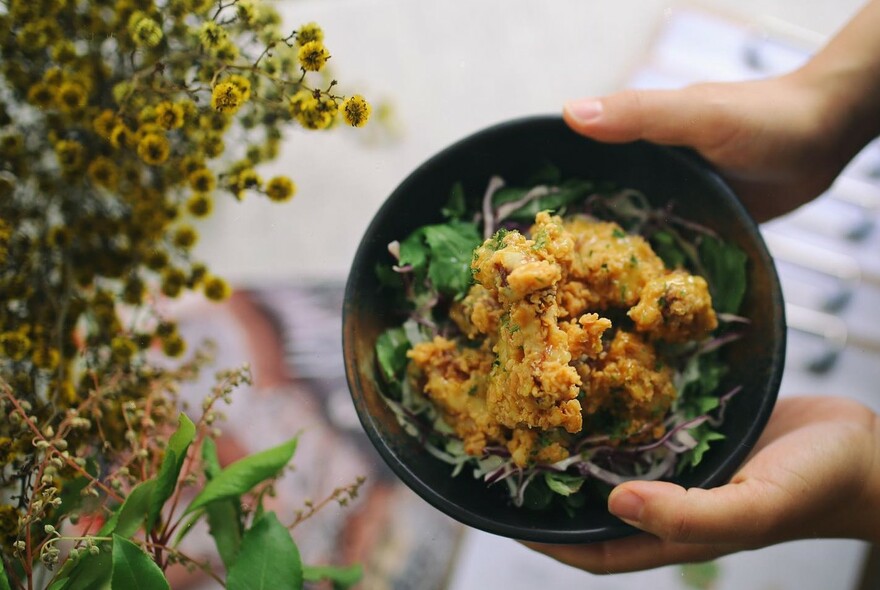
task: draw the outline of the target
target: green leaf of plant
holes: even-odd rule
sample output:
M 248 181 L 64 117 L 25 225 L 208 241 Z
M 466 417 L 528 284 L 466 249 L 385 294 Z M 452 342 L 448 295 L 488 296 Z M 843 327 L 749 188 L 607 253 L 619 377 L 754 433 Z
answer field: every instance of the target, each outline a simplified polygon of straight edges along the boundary
M 526 488 L 524 492 L 523 503 L 524 507 L 534 510 L 544 510 L 553 502 L 554 495 L 543 478 L 535 478 Z
M 402 274 L 394 271 L 390 263 L 382 262 L 378 262 L 374 268 L 375 274 L 381 286 L 395 291 L 403 288 Z
M 241 511 L 240 500 L 237 496 L 209 503 L 205 506 L 205 510 L 210 533 L 214 540 L 219 554 L 227 570 L 232 566 L 238 554 L 242 538 Z M 214 439 L 206 438 L 203 444 L 202 453 L 206 476 L 210 480 L 216 478 L 222 471 L 217 455 Z
M 138 545 L 118 535 L 113 535 L 111 590 L 170 590 L 169 584 L 160 568 Z
M 580 490 L 585 480 L 583 476 L 572 475 L 563 473 L 545 472 L 545 482 L 550 490 L 565 497 L 572 495 Z
M 710 590 L 715 587 L 720 577 L 720 568 L 717 562 L 711 560 L 710 562 L 686 564 L 680 566 L 682 582 L 689 588 L 696 590 Z
M 410 349 L 410 343 L 403 328 L 398 327 L 388 329 L 377 338 L 376 345 L 377 358 L 383 377 L 390 383 L 400 382 L 407 365 L 406 351 Z
M 83 496 L 81 492 L 89 482 L 90 480 L 83 476 L 79 476 L 64 482 L 62 485 L 59 496 L 61 500 L 61 504 L 56 514 L 59 517 L 66 514 L 69 514 L 77 509 L 83 503 Z
M 684 267 L 687 257 L 671 234 L 665 231 L 658 231 L 651 236 L 650 241 L 652 247 L 655 252 L 663 261 L 666 268 L 673 269 Z
M 464 296 L 469 288 L 472 280 L 470 265 L 473 258 L 473 252 L 482 241 L 475 224 L 464 222 L 452 222 L 448 224 L 427 226 L 423 228 L 426 242 L 430 249 L 430 262 L 428 268 L 428 276 L 436 289 L 442 293 L 458 296 Z
M 456 182 L 452 187 L 449 199 L 445 207 L 441 208 L 441 213 L 447 218 L 453 220 L 459 219 L 466 213 L 466 206 L 464 189 L 461 182 Z
M 424 241 L 424 231 L 421 229 L 415 231 L 400 243 L 400 256 L 399 263 L 402 267 L 408 265 L 413 267 L 413 272 L 418 276 L 423 276 L 428 259 L 428 249 Z
M 244 458 L 230 465 L 209 481 L 187 508 L 185 513 L 189 513 L 218 500 L 237 497 L 246 493 L 259 483 L 275 476 L 292 458 L 297 446 L 297 437 L 280 445 Z
M 62 585 L 63 590 L 96 590 L 109 587 L 112 567 L 112 555 L 108 552 L 102 551 L 95 555 L 87 554 L 80 558 L 74 564 Z
M 209 480 L 215 478 L 222 471 L 222 467 L 219 461 L 215 440 L 209 437 L 206 437 L 202 444 L 201 454 L 206 476 Z
M 527 222 L 533 222 L 538 212 L 548 210 L 558 212 L 567 205 L 581 201 L 595 190 L 595 184 L 591 182 L 577 179 L 573 179 L 555 186 L 555 191 L 543 196 L 534 199 L 509 214 L 508 218 L 516 221 Z M 531 188 L 506 187 L 499 190 L 492 199 L 495 206 L 522 198 Z
M 303 586 L 303 570 L 299 552 L 289 532 L 279 521 L 273 512 L 269 512 L 256 522 L 244 535 L 238 557 L 229 570 L 227 578 L 227 590 L 301 590 Z
M 701 262 L 706 272 L 714 307 L 718 312 L 737 313 L 746 290 L 748 256 L 735 245 L 720 241 L 708 236 L 704 236 L 699 245 L 699 254 Z
M 547 185 L 557 185 L 561 183 L 562 179 L 562 175 L 561 171 L 556 165 L 549 161 L 545 161 L 527 178 L 526 186 Z
M 697 445 L 687 453 L 688 462 L 691 467 L 697 466 L 701 462 L 705 452 L 709 450 L 712 441 L 722 440 L 726 437 L 717 431 L 712 430 L 708 424 L 703 424 L 698 427 L 688 432 L 697 440 Z
M 344 567 L 330 566 L 309 566 L 307 565 L 303 567 L 303 577 L 306 582 L 318 582 L 326 580 L 332 583 L 334 590 L 344 590 L 353 586 L 359 582 L 364 574 L 361 565 L 353 565 Z
M 173 495 L 187 451 L 195 436 L 195 424 L 182 412 L 178 420 L 178 428 L 169 440 L 163 462 L 156 480 L 156 484 L 152 496 L 146 523 L 147 530 L 151 530 L 157 519 L 165 503 Z
M 122 504 L 107 521 L 99 532 L 97 536 L 109 536 L 114 533 L 126 538 L 131 537 L 144 524 L 149 512 L 156 483 L 155 479 L 150 479 L 139 484 L 130 492 Z
M 0 558 L 0 590 L 12 590 L 6 574 L 2 558 Z

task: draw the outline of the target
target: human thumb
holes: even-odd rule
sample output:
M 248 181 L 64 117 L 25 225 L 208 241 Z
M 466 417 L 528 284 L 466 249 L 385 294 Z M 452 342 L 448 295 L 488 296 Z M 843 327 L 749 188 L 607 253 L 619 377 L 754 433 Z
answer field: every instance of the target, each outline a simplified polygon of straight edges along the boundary
M 669 541 L 679 542 L 757 544 L 765 542 L 773 530 L 773 515 L 777 508 L 774 496 L 748 483 L 730 484 L 712 489 L 686 488 L 667 482 L 634 481 L 618 485 L 610 494 L 608 502 L 609 511 L 629 524 Z
M 563 118 L 574 131 L 600 141 L 611 142 L 627 142 L 641 139 L 668 145 L 686 145 L 698 149 L 709 144 L 721 130 L 716 126 L 723 112 L 719 110 L 718 93 L 715 85 L 706 84 L 677 90 L 626 90 L 603 97 L 578 99 L 566 102 L 563 108 Z

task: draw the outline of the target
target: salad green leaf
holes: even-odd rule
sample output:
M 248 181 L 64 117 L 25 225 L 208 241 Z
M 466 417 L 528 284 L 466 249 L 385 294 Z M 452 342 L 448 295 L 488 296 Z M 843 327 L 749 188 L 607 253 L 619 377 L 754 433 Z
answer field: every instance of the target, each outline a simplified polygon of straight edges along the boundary
M 707 274 L 707 278 L 716 311 L 723 313 L 737 313 L 746 290 L 747 274 L 747 254 L 734 245 L 728 244 L 709 236 L 703 236 L 698 248 L 701 260 Z
M 579 475 L 573 475 L 564 473 L 552 472 L 545 473 L 545 482 L 550 490 L 562 496 L 566 497 L 576 493 L 580 490 L 584 482 L 584 477 Z
M 424 228 L 424 237 L 430 251 L 430 264 L 428 268 L 428 275 L 434 286 L 441 293 L 462 296 L 466 293 L 471 283 L 472 277 L 470 266 L 474 249 L 478 247 L 482 240 L 475 224 L 464 222 L 452 222 L 448 224 L 428 226 Z
M 652 248 L 655 252 L 663 261 L 666 267 L 671 269 L 680 268 L 685 265 L 687 258 L 685 254 L 678 245 L 675 239 L 669 232 L 663 231 L 658 231 L 652 235 L 650 241 Z
M 722 440 L 726 437 L 721 433 L 716 431 L 709 424 L 705 423 L 691 430 L 688 433 L 696 439 L 697 445 L 692 449 L 685 453 L 679 465 L 679 469 L 686 467 L 695 467 L 701 462 L 706 451 L 709 450 L 712 441 Z
M 473 251 L 482 241 L 476 225 L 470 222 L 451 221 L 447 223 L 424 226 L 414 232 L 400 243 L 400 266 L 409 266 L 418 283 L 428 276 L 436 292 L 457 297 L 464 296 L 471 283 L 470 263 Z
M 554 190 L 545 195 L 532 200 L 515 210 L 507 217 L 511 220 L 528 223 L 533 222 L 537 213 L 547 210 L 558 211 L 568 205 L 582 201 L 590 194 L 595 191 L 595 184 L 589 181 L 574 179 L 559 184 Z M 500 189 L 493 195 L 492 202 L 495 207 L 508 202 L 512 202 L 522 198 L 532 189 L 519 187 L 505 187 Z
M 385 380 L 390 383 L 399 383 L 407 364 L 406 352 L 411 347 L 403 327 L 394 327 L 387 330 L 380 335 L 376 343 L 376 352 L 378 362 Z
M 453 220 L 458 220 L 462 218 L 466 212 L 465 192 L 461 182 L 456 182 L 453 186 L 450 192 L 450 197 L 445 207 L 441 208 L 441 213 L 447 218 Z

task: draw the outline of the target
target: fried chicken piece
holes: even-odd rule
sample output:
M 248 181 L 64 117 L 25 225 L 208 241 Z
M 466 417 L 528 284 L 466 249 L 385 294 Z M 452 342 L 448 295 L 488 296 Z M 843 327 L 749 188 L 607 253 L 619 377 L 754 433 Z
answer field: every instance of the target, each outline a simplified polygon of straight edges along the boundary
M 551 217 L 546 211 L 536 215 L 536 222 L 531 231 L 536 239 L 530 239 L 516 231 L 496 234 L 477 249 L 471 266 L 476 282 L 480 284 L 502 304 L 520 300 L 533 292 L 553 287 L 563 278 L 563 268 L 559 262 L 570 257 L 574 245 L 572 237 L 563 227 L 560 217 Z
M 417 377 L 423 384 L 422 389 L 440 411 L 444 419 L 464 442 L 465 452 L 472 455 L 480 455 L 487 444 L 507 442 L 505 432 L 489 412 L 486 401 L 487 379 L 493 364 L 494 356 L 487 348 L 458 347 L 455 342 L 437 335 L 432 341 L 417 344 L 406 354 L 417 369 Z
M 470 341 L 484 337 L 492 342 L 496 340 L 501 317 L 504 313 L 498 300 L 485 288 L 480 283 L 472 285 L 467 295 L 460 301 L 453 302 L 450 308 L 449 316 Z
M 670 367 L 659 363 L 654 347 L 636 334 L 618 331 L 608 348 L 588 376 L 585 400 L 585 410 L 588 415 L 595 415 L 601 412 L 608 413 L 621 428 L 616 434 L 623 438 L 637 437 L 652 438 L 662 436 L 664 429 L 662 422 L 677 394 L 672 381 L 673 372 Z
M 560 442 L 548 440 L 544 441 L 541 436 L 541 432 L 531 429 L 520 428 L 513 431 L 507 447 L 515 464 L 520 467 L 524 467 L 531 462 L 551 464 L 569 457 L 569 452 Z
M 509 306 L 509 322 L 502 324 L 498 340 L 494 347 L 498 360 L 493 368 L 487 393 L 487 401 L 490 413 L 502 424 L 510 428 L 524 427 L 546 429 L 561 427 L 572 433 L 580 431 L 582 425 L 581 406 L 577 399 L 581 382 L 576 370 L 570 365 L 571 355 L 568 345 L 568 334 L 559 327 L 556 321 L 557 306 L 551 293 L 538 292 Z
M 570 251 L 572 241 L 563 232 L 558 218 L 554 219 L 544 212 L 535 221 L 536 234 L 543 231 L 542 244 L 527 238 L 518 232 L 511 232 L 486 242 L 476 251 L 472 266 L 476 280 L 499 301 L 503 310 L 498 338 L 494 346 L 497 362 L 493 368 L 487 393 L 488 408 L 494 418 L 509 428 L 525 427 L 550 428 L 562 426 L 572 433 L 581 429 L 581 409 L 577 397 L 581 379 L 569 364 L 568 334 L 558 327 L 555 287 L 562 277 L 562 268 L 556 261 L 555 253 Z
M 564 227 L 574 238 L 574 251 L 568 264 L 569 283 L 563 289 L 562 302 L 568 314 L 574 318 L 587 311 L 603 310 L 614 307 L 629 308 L 638 302 L 640 293 L 649 281 L 665 272 L 663 261 L 655 254 L 646 240 L 642 236 L 626 234 L 617 223 L 596 221 L 585 217 L 577 217 L 564 223 Z
M 490 377 L 487 400 L 490 413 L 503 425 L 513 429 L 522 427 L 546 430 L 561 427 L 572 434 L 582 429 L 581 405 L 577 399 L 581 383 L 580 375 L 571 364 L 573 347 L 576 356 L 595 355 L 601 348 L 601 333 L 610 326 L 609 320 L 600 321 L 598 317 L 586 316 L 560 326 L 556 297 L 558 284 L 564 279 L 573 249 L 573 238 L 565 229 L 560 219 L 543 212 L 538 214 L 531 232 L 535 239 L 529 239 L 518 232 L 511 232 L 498 239 L 489 240 L 476 251 L 472 267 L 477 281 L 502 304 L 503 313 L 497 341 L 494 346 L 498 359 Z
M 702 277 L 690 274 L 685 271 L 677 270 L 655 278 L 646 284 L 641 293 L 639 303 L 630 309 L 628 313 L 638 331 L 647 334 L 650 338 L 673 342 L 683 342 L 703 339 L 718 326 L 717 318 L 713 308 L 707 282 Z
M 568 336 L 568 346 L 573 360 L 585 360 L 589 358 L 595 358 L 603 351 L 602 334 L 611 327 L 611 321 L 606 318 L 601 318 L 597 313 L 583 314 L 577 321 L 566 321 L 558 323 L 560 327 Z

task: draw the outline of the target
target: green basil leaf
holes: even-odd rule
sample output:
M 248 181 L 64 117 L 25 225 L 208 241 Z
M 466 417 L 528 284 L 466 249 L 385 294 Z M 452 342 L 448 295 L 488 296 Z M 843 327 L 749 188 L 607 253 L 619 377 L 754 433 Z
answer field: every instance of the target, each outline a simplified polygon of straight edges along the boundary
M 297 438 L 293 438 L 285 443 L 261 452 L 251 455 L 233 463 L 224 469 L 212 479 L 207 482 L 202 490 L 193 500 L 184 513 L 188 514 L 218 500 L 238 497 L 248 492 L 256 485 L 277 475 L 289 462 L 293 457 L 297 444 Z
M 160 568 L 138 545 L 118 535 L 113 535 L 112 565 L 111 578 L 111 590 L 170 590 L 169 584 Z
M 268 512 L 253 525 L 244 535 L 238 557 L 230 568 L 227 578 L 227 590 L 301 590 L 303 586 L 303 570 L 299 552 L 289 532 L 279 521 L 273 512 Z

